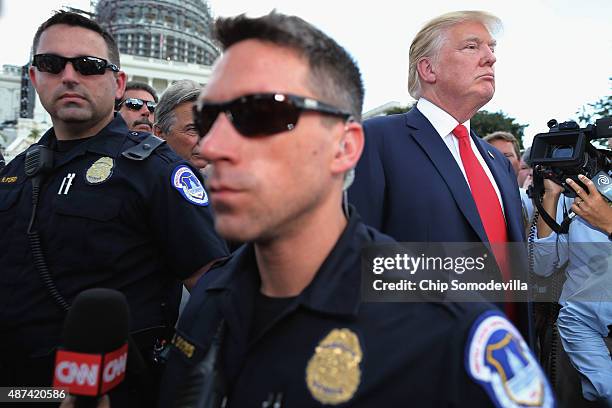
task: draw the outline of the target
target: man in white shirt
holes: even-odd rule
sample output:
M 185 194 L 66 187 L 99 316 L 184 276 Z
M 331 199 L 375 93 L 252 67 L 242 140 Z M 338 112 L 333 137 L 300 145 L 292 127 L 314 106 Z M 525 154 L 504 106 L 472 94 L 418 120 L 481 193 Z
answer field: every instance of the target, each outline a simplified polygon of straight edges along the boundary
M 411 44 L 409 59 L 409 92 L 418 101 L 415 108 L 404 114 L 374 118 L 364 123 L 366 137 L 365 150 L 356 168 L 355 181 L 349 192 L 349 198 L 367 223 L 400 241 L 409 242 L 481 242 L 491 244 L 499 272 L 495 271 L 494 278 L 498 281 L 514 279 L 506 243 L 525 241 L 520 198 L 514 170 L 504 156 L 470 131 L 470 118 L 492 98 L 495 90 L 495 40 L 492 35 L 502 24 L 496 16 L 478 11 L 461 11 L 444 14 L 425 24 Z M 525 334 L 529 334 L 527 309 L 524 305 L 505 308 L 510 318 Z

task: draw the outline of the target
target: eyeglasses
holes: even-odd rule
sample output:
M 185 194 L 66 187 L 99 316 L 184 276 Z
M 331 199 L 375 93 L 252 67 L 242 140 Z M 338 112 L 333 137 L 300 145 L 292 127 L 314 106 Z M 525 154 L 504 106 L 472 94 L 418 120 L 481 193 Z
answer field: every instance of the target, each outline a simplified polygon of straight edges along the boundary
M 36 54 L 33 59 L 32 65 L 36 67 L 40 71 L 54 74 L 58 74 L 64 69 L 67 62 L 70 62 L 76 71 L 83 75 L 103 75 L 107 68 L 115 72 L 119 71 L 117 65 L 109 63 L 107 60 L 91 56 L 83 56 L 68 58 L 53 54 Z
M 294 129 L 302 112 L 311 111 L 342 118 L 346 120 L 351 117 L 351 114 L 332 106 L 316 100 L 289 94 L 269 93 L 245 95 L 233 100 L 223 103 L 199 102 L 193 107 L 194 121 L 200 137 L 204 137 L 210 130 L 220 113 L 225 113 L 236 130 L 244 136 L 250 137 L 271 135 Z
M 150 113 L 154 113 L 157 104 L 152 101 L 147 101 L 137 98 L 127 98 L 118 105 L 119 108 L 123 104 L 130 110 L 138 111 L 146 104 L 147 107 Z

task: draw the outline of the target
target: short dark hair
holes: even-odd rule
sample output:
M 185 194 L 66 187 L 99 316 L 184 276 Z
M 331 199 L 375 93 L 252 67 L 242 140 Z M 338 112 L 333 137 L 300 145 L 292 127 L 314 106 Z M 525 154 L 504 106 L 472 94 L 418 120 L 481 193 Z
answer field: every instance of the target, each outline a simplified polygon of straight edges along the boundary
M 107 45 L 108 51 L 108 57 L 110 62 L 120 67 L 120 59 L 118 47 L 112 35 L 104 29 L 96 22 L 82 15 L 73 12 L 61 11 L 57 11 L 55 14 L 39 26 L 33 40 L 32 51 L 32 55 L 35 55 L 38 47 L 41 35 L 45 30 L 54 25 L 61 24 L 80 27 L 93 31 L 101 35 Z
M 157 103 L 158 101 L 158 96 L 156 90 L 152 87 L 146 83 L 137 81 L 129 81 L 126 85 L 125 92 L 129 91 L 130 90 L 142 90 L 148 92 L 153 97 L 155 102 Z
M 256 18 L 248 18 L 244 14 L 234 17 L 216 19 L 214 30 L 214 35 L 224 50 L 239 42 L 250 39 L 260 40 L 291 49 L 307 60 L 310 70 L 308 81 L 313 91 L 322 101 L 336 106 L 351 113 L 355 120 L 360 121 L 364 95 L 363 85 L 360 71 L 355 62 L 348 52 L 335 41 L 324 33 L 299 17 L 286 15 L 273 11 L 269 14 Z

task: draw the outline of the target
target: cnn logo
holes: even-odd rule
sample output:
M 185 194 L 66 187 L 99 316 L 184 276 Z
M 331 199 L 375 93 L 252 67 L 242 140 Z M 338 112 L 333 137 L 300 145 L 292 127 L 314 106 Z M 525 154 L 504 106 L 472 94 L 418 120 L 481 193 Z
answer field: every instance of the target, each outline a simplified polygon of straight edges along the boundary
M 82 385 L 86 384 L 92 386 L 97 385 L 99 368 L 99 365 L 78 364 L 78 363 L 70 361 L 62 361 L 56 366 L 55 375 L 58 380 L 64 384 L 69 385 L 73 384 Z
M 68 389 L 70 393 L 75 395 L 94 396 L 98 395 L 100 376 L 100 372 L 102 364 L 102 355 L 71 352 L 63 350 L 59 350 L 56 355 L 56 360 L 53 386 L 56 388 L 63 388 Z
M 101 391 L 103 394 L 117 385 L 124 379 L 127 365 L 127 356 L 128 346 L 126 344 L 114 352 L 106 354 L 104 358 L 104 368 L 102 374 L 102 389 Z
M 104 354 L 96 354 L 78 353 L 61 350 L 57 352 L 53 386 L 56 388 L 67 388 L 72 395 L 94 396 L 104 394 L 119 384 L 124 379 L 127 366 L 127 355 L 128 347 L 125 343 L 123 346 L 112 352 Z

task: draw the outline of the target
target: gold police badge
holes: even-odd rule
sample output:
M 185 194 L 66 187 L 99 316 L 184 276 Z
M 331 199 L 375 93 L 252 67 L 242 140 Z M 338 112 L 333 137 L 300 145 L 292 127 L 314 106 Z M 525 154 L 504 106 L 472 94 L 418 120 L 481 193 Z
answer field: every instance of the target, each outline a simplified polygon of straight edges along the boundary
M 103 182 L 107 180 L 112 175 L 112 171 L 114 166 L 114 160 L 109 157 L 102 157 L 93 163 L 87 171 L 85 176 L 87 183 L 92 184 L 98 184 Z
M 314 354 L 309 361 L 306 370 L 306 380 L 307 386 L 313 397 L 323 404 L 338 405 L 351 399 L 359 386 L 361 377 L 360 364 L 362 357 L 362 352 L 357 334 L 348 329 L 333 329 L 317 346 Z

